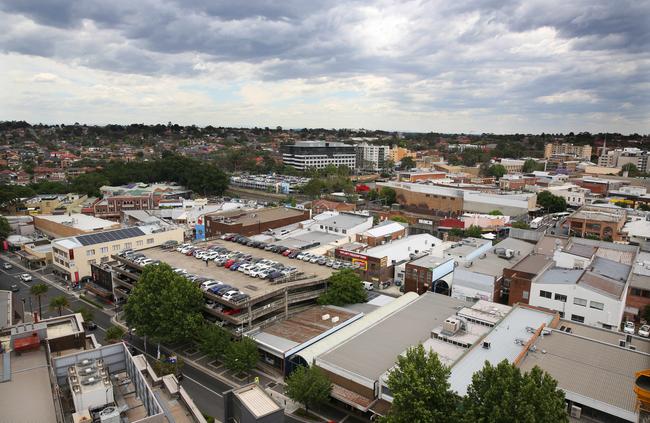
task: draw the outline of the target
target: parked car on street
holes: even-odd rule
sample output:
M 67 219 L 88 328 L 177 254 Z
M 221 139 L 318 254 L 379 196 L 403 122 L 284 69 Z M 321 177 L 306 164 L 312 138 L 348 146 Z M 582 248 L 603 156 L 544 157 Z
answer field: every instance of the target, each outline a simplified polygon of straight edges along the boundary
M 623 328 L 624 332 L 624 333 L 631 334 L 635 334 L 635 326 L 634 322 L 630 321 L 626 321 Z
M 642 337 L 646 338 L 650 337 L 650 325 L 646 324 L 640 327 L 638 331 L 638 335 Z
M 13 267 L 13 265 L 7 262 L 3 263 L 3 268 L 6 270 L 12 269 Z
M 33 279 L 31 275 L 27 273 L 24 273 L 20 275 L 20 279 L 24 282 L 29 282 Z

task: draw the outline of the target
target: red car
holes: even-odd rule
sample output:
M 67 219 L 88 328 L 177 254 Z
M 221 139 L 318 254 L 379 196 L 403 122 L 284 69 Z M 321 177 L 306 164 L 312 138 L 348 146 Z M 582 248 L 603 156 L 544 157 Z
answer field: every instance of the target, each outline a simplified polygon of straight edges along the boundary
M 241 311 L 241 309 L 225 309 L 224 311 L 223 309 L 223 314 L 228 315 L 235 315 L 240 313 Z
M 293 252 L 293 250 L 289 249 L 288 249 L 281 254 L 286 257 L 287 256 Z
M 236 264 L 236 260 L 235 259 L 231 259 L 227 261 L 224 266 L 226 268 L 230 268 L 235 262 Z

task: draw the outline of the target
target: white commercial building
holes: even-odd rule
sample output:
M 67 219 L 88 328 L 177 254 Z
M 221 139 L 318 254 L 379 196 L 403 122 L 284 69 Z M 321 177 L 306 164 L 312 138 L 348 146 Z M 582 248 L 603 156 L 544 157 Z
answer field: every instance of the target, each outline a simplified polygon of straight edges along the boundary
M 158 225 L 144 225 L 140 226 L 56 239 L 52 241 L 53 261 L 59 272 L 69 281 L 77 282 L 82 278 L 91 274 L 91 264 L 100 264 L 110 261 L 110 256 L 116 254 L 125 249 L 139 250 L 154 247 L 171 240 L 182 242 L 184 238 L 184 233 L 181 227 L 162 227 Z
M 378 171 L 384 168 L 389 158 L 390 146 L 386 145 L 374 145 L 366 143 L 357 145 L 357 166 L 360 168 L 365 170 Z
M 315 141 L 299 141 L 294 144 L 281 146 L 281 150 L 283 154 L 283 164 L 294 167 L 299 170 L 304 170 L 310 168 L 322 169 L 330 165 L 339 166 L 346 166 L 353 170 L 357 165 L 356 146 L 337 142 Z
M 624 313 L 628 287 L 628 277 L 630 273 L 631 266 L 596 256 L 588 269 L 578 269 L 555 267 L 547 270 L 532 281 L 529 304 L 557 311 L 566 319 L 593 326 L 609 329 L 616 329 L 620 324 Z

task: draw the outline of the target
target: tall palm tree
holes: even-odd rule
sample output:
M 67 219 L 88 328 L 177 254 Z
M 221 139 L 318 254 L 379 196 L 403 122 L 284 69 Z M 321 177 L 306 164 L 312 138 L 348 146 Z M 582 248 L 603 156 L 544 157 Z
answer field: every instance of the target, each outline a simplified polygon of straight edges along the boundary
M 62 309 L 65 307 L 69 306 L 69 302 L 65 296 L 61 295 L 61 296 L 54 297 L 50 302 L 49 307 L 53 310 L 58 310 L 58 313 L 60 317 L 62 314 Z
M 42 314 L 41 297 L 48 292 L 48 286 L 44 283 L 40 283 L 33 285 L 30 289 L 30 294 L 35 297 L 38 301 L 38 313 L 40 318 L 42 318 Z

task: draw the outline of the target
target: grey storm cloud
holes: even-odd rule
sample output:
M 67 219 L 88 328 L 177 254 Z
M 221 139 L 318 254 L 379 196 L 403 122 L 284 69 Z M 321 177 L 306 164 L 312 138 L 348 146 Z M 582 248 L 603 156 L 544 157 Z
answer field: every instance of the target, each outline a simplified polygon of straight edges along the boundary
M 231 63 L 248 63 L 254 67 L 257 79 L 269 81 L 293 79 L 344 78 L 372 75 L 390 80 L 381 95 L 405 110 L 454 110 L 495 108 L 504 113 L 565 112 L 586 113 L 610 111 L 625 103 L 631 103 L 635 114 L 648 115 L 648 89 L 650 70 L 650 1 L 568 0 L 539 0 L 359 1 L 249 0 L 237 2 L 217 0 L 87 0 L 0 0 L 0 52 L 53 58 L 91 68 L 129 74 L 191 76 L 210 71 L 208 67 L 196 67 L 197 60 L 216 66 Z M 519 34 L 552 29 L 557 41 L 565 44 L 556 52 L 543 43 L 530 47 L 513 45 Z M 369 8 L 381 15 L 376 32 L 366 31 Z M 390 20 L 399 16 L 396 10 L 405 12 L 406 21 L 399 24 Z M 574 92 L 565 99 L 550 97 Z M 516 76 L 525 72 L 528 77 L 520 80 Z M 529 49 L 523 54 L 517 47 Z

